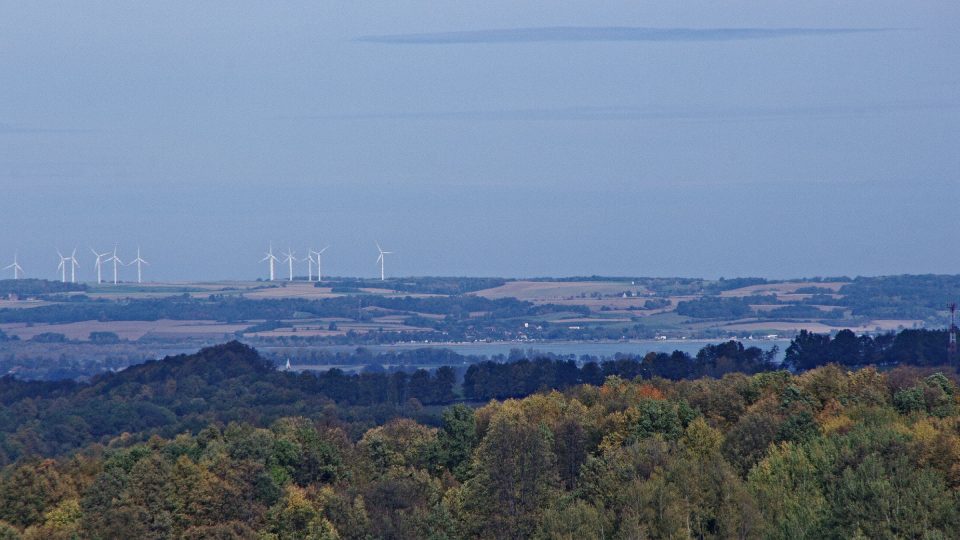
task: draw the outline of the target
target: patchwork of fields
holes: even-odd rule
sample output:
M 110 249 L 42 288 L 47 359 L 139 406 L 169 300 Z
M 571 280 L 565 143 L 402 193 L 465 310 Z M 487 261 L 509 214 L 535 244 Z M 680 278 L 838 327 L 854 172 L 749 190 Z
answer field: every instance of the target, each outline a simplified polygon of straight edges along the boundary
M 220 340 L 238 336 L 254 340 L 337 339 L 339 343 L 361 336 L 376 334 L 400 343 L 412 337 L 444 332 L 445 324 L 458 321 L 468 339 L 484 338 L 484 328 L 495 328 L 506 339 L 549 339 L 544 328 L 565 332 L 563 339 L 577 339 L 576 331 L 593 331 L 586 339 L 612 339 L 623 329 L 623 336 L 713 337 L 774 334 L 789 336 L 801 330 L 828 333 L 847 327 L 861 334 L 929 326 L 931 317 L 866 316 L 854 313 L 843 291 L 850 281 L 828 280 L 749 283 L 739 288 L 726 283 L 689 280 L 623 279 L 543 280 L 500 280 L 495 286 L 466 292 L 466 296 L 490 301 L 511 300 L 534 306 L 532 314 L 504 316 L 480 308 L 464 313 L 364 305 L 365 299 L 419 300 L 444 302 L 457 297 L 428 291 L 438 289 L 430 280 L 443 280 L 447 286 L 459 278 L 406 278 L 401 281 L 362 281 L 315 283 L 303 281 L 283 282 L 243 281 L 89 285 L 85 291 L 51 296 L 0 299 L 0 312 L 56 306 L 65 301 L 72 306 L 82 301 L 126 304 L 175 297 L 199 301 L 284 301 L 333 302 L 356 296 L 357 308 L 335 316 L 317 316 L 307 307 L 289 317 L 261 316 L 233 320 L 161 318 L 157 320 L 117 320 L 113 317 L 55 323 L 37 322 L 2 322 L 0 328 L 5 335 L 22 340 L 49 339 L 48 334 L 58 334 L 71 341 L 87 341 L 95 334 L 111 333 L 126 341 Z

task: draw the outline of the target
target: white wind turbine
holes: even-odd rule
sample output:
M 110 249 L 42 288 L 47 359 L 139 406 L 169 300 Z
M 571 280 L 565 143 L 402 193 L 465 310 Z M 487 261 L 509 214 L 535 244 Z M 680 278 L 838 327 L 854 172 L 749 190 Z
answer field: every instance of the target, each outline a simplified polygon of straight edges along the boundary
M 322 254 L 331 246 L 327 246 L 322 249 L 311 253 L 316 256 L 317 274 L 317 282 L 322 282 Z M 309 259 L 309 253 L 308 256 Z
M 58 249 L 57 251 L 60 261 L 57 269 L 61 272 L 61 279 L 62 283 L 66 283 L 66 262 L 69 258 L 64 257 L 61 252 Z
M 118 265 L 123 264 L 121 260 L 117 256 L 117 248 L 115 247 L 113 251 L 111 256 L 105 262 L 113 262 L 113 282 L 115 285 L 118 284 Z
M 269 261 L 270 281 L 275 281 L 275 263 L 278 262 L 278 258 L 273 254 L 272 249 L 272 244 L 270 244 L 269 250 L 264 258 L 259 262 Z
M 293 262 L 297 260 L 294 255 L 294 253 L 289 247 L 288 250 L 283 261 L 284 263 L 288 263 L 289 267 L 289 281 L 293 281 Z
M 109 252 L 101 253 L 98 252 L 91 247 L 91 251 L 96 257 L 95 263 L 95 267 L 97 274 L 97 283 L 100 284 L 102 283 L 102 268 L 103 258 L 110 254 Z
M 14 279 L 20 279 L 23 272 L 22 267 L 18 263 L 17 257 L 17 253 L 15 251 L 14 262 L 3 269 L 5 270 L 13 268 Z
M 80 262 L 76 258 L 76 253 L 77 249 L 75 247 L 70 257 L 65 258 L 65 261 L 69 261 L 71 266 L 71 283 L 76 283 L 76 269 Z
M 306 251 L 307 251 L 307 255 L 305 260 L 308 264 L 308 277 L 307 281 L 310 282 L 314 279 L 312 279 L 313 258 L 312 256 L 314 252 L 309 246 Z
M 149 263 L 141 258 L 139 245 L 137 251 L 137 258 L 126 264 L 129 265 L 137 264 L 137 282 L 138 284 L 142 283 L 142 265 L 145 264 L 149 265 Z
M 383 251 L 378 242 L 376 244 L 379 252 L 379 256 L 377 260 L 381 267 L 381 281 L 385 281 L 385 272 L 384 268 L 385 260 L 385 255 L 395 253 L 388 251 Z

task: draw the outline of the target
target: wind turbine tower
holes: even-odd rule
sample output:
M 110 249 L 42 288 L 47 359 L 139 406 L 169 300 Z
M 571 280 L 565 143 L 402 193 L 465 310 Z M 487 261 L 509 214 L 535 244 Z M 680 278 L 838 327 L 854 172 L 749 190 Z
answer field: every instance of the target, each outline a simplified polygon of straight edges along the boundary
M 58 249 L 57 251 L 60 261 L 57 269 L 61 272 L 61 282 L 66 284 L 66 262 L 69 258 L 64 257 L 61 252 Z
M 121 260 L 117 256 L 117 248 L 115 247 L 110 258 L 106 259 L 106 262 L 113 262 L 113 282 L 115 285 L 118 284 L 118 264 L 123 264 Z
M 97 274 L 97 284 L 102 284 L 102 268 L 103 258 L 110 254 L 109 252 L 101 253 L 98 252 L 91 247 L 91 251 L 96 257 L 95 263 L 95 267 Z
M 955 314 L 957 306 L 956 302 L 950 305 L 950 322 L 948 348 L 948 363 L 951 363 L 955 361 L 957 353 L 957 327 L 955 323 Z
M 314 262 L 312 256 L 314 252 L 311 248 L 307 248 L 306 253 L 307 251 L 307 256 L 305 259 L 308 264 L 308 277 L 307 281 L 309 282 L 313 281 L 312 274 L 313 262 Z
M 76 249 L 75 247 L 70 257 L 66 258 L 65 260 L 69 261 L 71 265 L 71 283 L 76 283 L 76 269 L 79 264 L 78 260 L 76 258 Z
M 316 256 L 317 272 L 317 282 L 322 282 L 322 254 L 331 246 L 327 246 L 319 251 L 312 253 Z
M 142 265 L 145 264 L 149 265 L 149 263 L 141 258 L 139 245 L 137 251 L 137 258 L 131 261 L 128 265 L 137 264 L 137 282 L 138 284 L 142 283 Z
M 385 281 L 385 271 L 384 267 L 385 261 L 385 255 L 394 253 L 395 252 L 385 251 L 380 247 L 379 243 L 376 243 L 379 254 L 377 261 L 380 265 L 381 275 L 381 281 Z
M 283 262 L 288 263 L 289 269 L 289 281 L 293 281 L 293 262 L 297 260 L 294 255 L 294 253 L 289 247 L 287 253 L 285 254 L 285 258 Z
M 13 263 L 5 267 L 4 270 L 13 269 L 14 278 L 15 280 L 20 279 L 23 272 L 22 267 L 18 263 L 17 257 L 17 253 L 15 252 L 14 260 Z
M 275 281 L 275 263 L 279 260 L 272 252 L 272 244 L 270 244 L 269 250 L 264 258 L 259 262 L 269 261 L 270 281 Z

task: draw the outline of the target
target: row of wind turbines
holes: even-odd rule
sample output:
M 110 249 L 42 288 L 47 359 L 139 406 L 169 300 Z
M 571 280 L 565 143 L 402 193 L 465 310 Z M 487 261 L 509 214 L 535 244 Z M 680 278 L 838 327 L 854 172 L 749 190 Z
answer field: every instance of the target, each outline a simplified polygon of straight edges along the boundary
M 104 263 L 113 263 L 113 284 L 119 284 L 119 266 L 137 265 L 137 283 L 142 283 L 142 266 L 150 264 L 141 257 L 140 248 L 137 248 L 137 257 L 125 264 L 117 255 L 117 248 L 115 247 L 112 252 L 106 252 L 100 253 L 91 247 L 91 251 L 96 258 L 94 264 L 96 271 L 98 284 L 103 283 L 102 272 Z M 80 265 L 76 255 L 78 249 L 74 248 L 70 255 L 66 256 L 58 249 L 59 262 L 57 270 L 60 274 L 62 283 L 77 283 L 77 269 Z M 24 271 L 18 260 L 18 254 L 15 253 L 13 263 L 5 267 L 4 270 L 13 270 L 14 280 L 23 278 Z M 68 278 L 68 265 L 69 267 L 69 281 Z
M 267 262 L 269 266 L 269 281 L 276 281 L 276 273 L 275 264 L 280 263 L 288 265 L 288 281 L 294 281 L 294 274 L 293 263 L 297 261 L 307 262 L 308 273 L 307 278 L 308 281 L 314 281 L 313 268 L 316 264 L 316 282 L 322 282 L 322 255 L 330 246 L 325 247 L 318 251 L 308 248 L 306 257 L 302 259 L 298 259 L 292 249 L 288 248 L 287 253 L 280 253 L 284 258 L 282 261 L 274 254 L 272 244 L 270 244 L 269 249 L 265 254 L 264 258 L 259 262 Z M 377 241 L 376 246 L 379 253 L 376 263 L 380 265 L 380 276 L 382 281 L 385 281 L 385 256 L 396 252 L 391 251 L 384 251 Z
M 261 261 L 269 264 L 269 279 L 274 282 L 277 278 L 276 263 L 287 264 L 289 282 L 294 280 L 294 262 L 301 261 L 307 262 L 307 281 L 322 282 L 322 256 L 331 246 L 327 246 L 319 250 L 307 249 L 307 257 L 298 260 L 294 251 L 288 248 L 287 253 L 279 253 L 285 258 L 281 259 L 274 254 L 272 244 Z M 117 255 L 116 246 L 112 251 L 100 252 L 91 247 L 90 251 L 95 256 L 96 284 L 104 284 L 103 273 L 104 264 L 112 264 L 112 283 L 116 285 L 119 281 L 119 267 L 137 265 L 137 283 L 143 283 L 143 265 L 151 264 L 143 259 L 138 246 L 136 258 L 124 263 Z M 59 262 L 57 269 L 63 283 L 77 283 L 77 270 L 80 265 L 77 255 L 77 250 L 75 247 L 67 257 L 58 249 Z M 379 266 L 381 280 L 385 282 L 385 257 L 396 252 L 383 250 L 378 242 L 374 242 L 379 253 L 376 262 Z M 19 264 L 17 252 L 15 253 L 13 262 L 2 270 L 13 270 L 13 279 L 21 279 L 24 274 L 23 267 Z M 314 264 L 317 268 L 314 279 Z

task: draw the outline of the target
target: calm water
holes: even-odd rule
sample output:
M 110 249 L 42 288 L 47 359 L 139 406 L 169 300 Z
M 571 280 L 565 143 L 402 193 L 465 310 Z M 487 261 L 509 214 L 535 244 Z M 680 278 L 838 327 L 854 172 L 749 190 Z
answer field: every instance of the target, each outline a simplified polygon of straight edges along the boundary
M 613 342 L 544 342 L 530 343 L 508 342 L 480 343 L 425 343 L 365 346 L 366 349 L 378 352 L 407 350 L 422 348 L 435 348 L 448 349 L 462 355 L 486 356 L 509 355 L 512 350 L 531 350 L 563 355 L 611 357 L 618 353 L 641 355 L 651 352 L 670 352 L 678 350 L 694 355 L 706 345 L 719 343 L 724 340 L 678 340 L 662 341 L 651 340 L 647 341 Z M 779 349 L 776 361 L 782 361 L 786 348 L 790 345 L 790 340 L 743 340 L 745 347 L 755 346 L 767 351 L 776 345 Z M 357 346 L 321 346 L 315 348 L 335 352 L 356 350 Z

